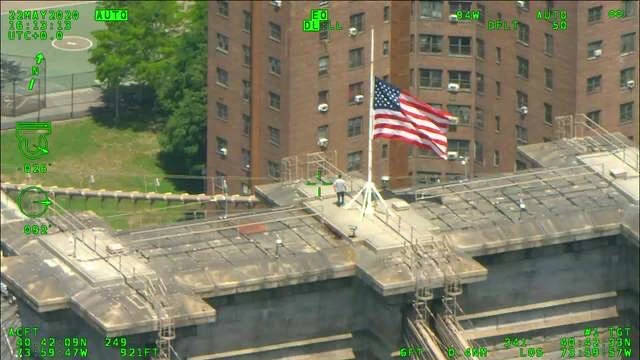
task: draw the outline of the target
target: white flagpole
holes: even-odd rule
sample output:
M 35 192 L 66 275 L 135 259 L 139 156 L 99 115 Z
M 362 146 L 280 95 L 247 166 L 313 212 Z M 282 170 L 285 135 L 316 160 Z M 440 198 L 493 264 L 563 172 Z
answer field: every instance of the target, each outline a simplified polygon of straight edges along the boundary
M 369 112 L 368 147 L 368 157 L 367 180 L 363 187 L 350 201 L 345 207 L 346 209 L 350 208 L 355 201 L 362 195 L 364 195 L 361 210 L 363 219 L 366 214 L 371 214 L 374 210 L 372 202 L 374 194 L 378 198 L 383 205 L 384 209 L 388 212 L 389 210 L 385 201 L 377 190 L 373 181 L 372 172 L 373 148 L 374 113 L 373 105 L 374 105 L 375 78 L 374 71 L 374 47 L 375 39 L 374 34 L 374 30 L 372 27 L 371 32 L 370 66 L 370 85 Z
M 371 183 L 373 182 L 372 175 L 372 167 L 373 149 L 372 144 L 373 140 L 374 112 L 373 108 L 374 102 L 375 81 L 374 68 L 374 44 L 375 40 L 374 35 L 374 30 L 372 27 L 371 32 L 371 43 L 370 66 L 370 90 L 369 109 L 369 113 L 368 146 L 368 173 L 367 182 Z

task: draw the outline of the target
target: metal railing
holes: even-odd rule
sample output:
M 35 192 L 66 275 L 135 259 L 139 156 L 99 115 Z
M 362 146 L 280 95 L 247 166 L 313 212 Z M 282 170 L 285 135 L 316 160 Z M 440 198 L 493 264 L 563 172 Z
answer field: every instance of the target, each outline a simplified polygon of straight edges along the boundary
M 605 129 L 596 122 L 592 120 L 584 114 L 577 114 L 576 117 L 580 117 L 584 119 L 579 121 L 573 117 L 574 129 L 573 133 L 574 137 L 577 135 L 578 126 L 582 125 L 581 130 L 581 138 L 590 138 L 584 136 L 585 130 L 589 131 L 599 141 L 603 142 L 604 144 L 613 147 L 608 151 L 629 166 L 635 171 L 638 172 L 640 168 L 640 154 L 637 147 L 634 147 L 619 139 Z M 633 153 L 627 156 L 628 152 Z

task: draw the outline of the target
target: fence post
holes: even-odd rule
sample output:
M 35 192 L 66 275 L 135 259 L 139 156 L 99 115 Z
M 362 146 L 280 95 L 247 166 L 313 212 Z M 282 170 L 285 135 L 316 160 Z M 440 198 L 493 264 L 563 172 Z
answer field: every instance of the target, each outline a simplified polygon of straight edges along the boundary
M 70 118 L 73 118 L 74 108 L 74 74 L 71 74 L 71 109 Z
M 12 85 L 12 116 L 16 117 L 14 116 L 16 116 L 15 110 L 16 112 L 16 80 L 13 80 Z M 4 99 L 3 100 L 4 102 Z

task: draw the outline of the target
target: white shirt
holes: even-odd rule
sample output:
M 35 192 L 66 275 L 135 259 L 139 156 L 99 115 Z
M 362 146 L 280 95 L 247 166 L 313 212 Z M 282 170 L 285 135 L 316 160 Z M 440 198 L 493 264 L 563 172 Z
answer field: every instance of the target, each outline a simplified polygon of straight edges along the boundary
M 339 178 L 334 182 L 334 188 L 336 192 L 346 192 L 347 190 L 346 182 L 343 179 Z

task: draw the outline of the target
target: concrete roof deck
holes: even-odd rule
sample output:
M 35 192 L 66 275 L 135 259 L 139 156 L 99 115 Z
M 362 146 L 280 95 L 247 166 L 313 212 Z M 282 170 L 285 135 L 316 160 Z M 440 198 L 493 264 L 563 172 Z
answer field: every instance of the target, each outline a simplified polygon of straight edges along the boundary
M 97 328 L 111 336 L 156 330 L 157 315 L 151 304 L 162 288 L 166 288 L 166 294 L 162 297 L 174 322 L 179 326 L 215 320 L 215 310 L 202 300 L 203 298 L 355 275 L 354 254 L 349 244 L 342 241 L 305 209 L 295 208 L 235 216 L 224 220 L 208 221 L 196 221 L 164 227 L 116 233 L 105 227 L 99 226 L 75 232 L 75 242 L 66 221 L 55 218 L 47 219 L 55 225 L 46 236 L 34 237 L 20 236 L 22 222 L 3 225 L 3 235 L 6 231 L 16 236 L 9 236 L 5 245 L 20 256 L 5 258 L 2 265 L 2 277 L 20 297 L 26 299 L 34 309 L 43 312 L 70 308 L 87 319 Z M 122 248 L 119 254 L 110 254 L 107 247 L 118 243 Z M 83 221 L 96 225 L 105 225 L 97 221 L 90 222 L 91 214 L 82 216 Z M 276 242 L 278 238 L 283 242 L 276 255 Z

